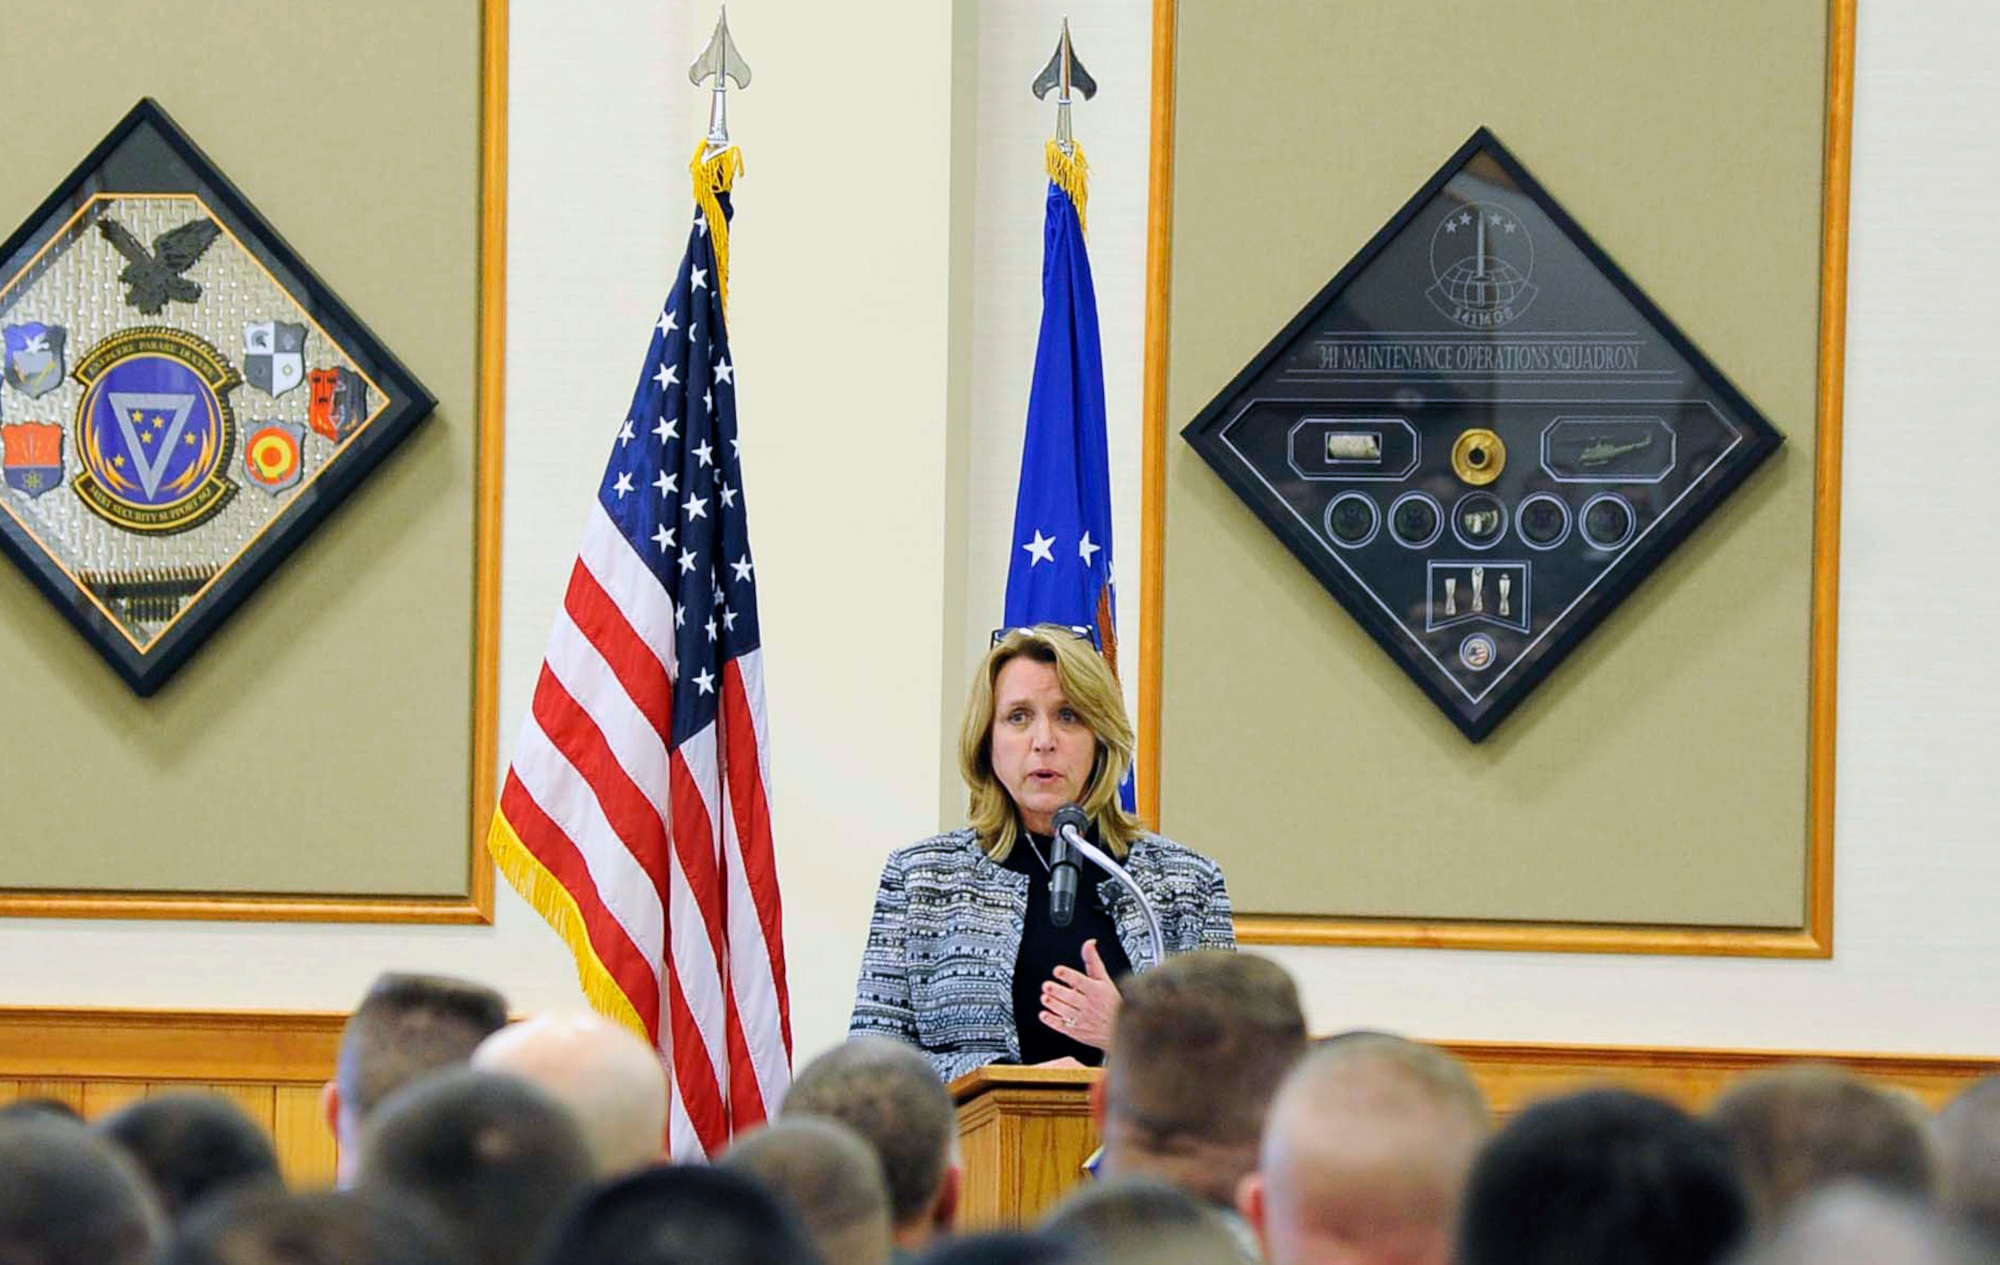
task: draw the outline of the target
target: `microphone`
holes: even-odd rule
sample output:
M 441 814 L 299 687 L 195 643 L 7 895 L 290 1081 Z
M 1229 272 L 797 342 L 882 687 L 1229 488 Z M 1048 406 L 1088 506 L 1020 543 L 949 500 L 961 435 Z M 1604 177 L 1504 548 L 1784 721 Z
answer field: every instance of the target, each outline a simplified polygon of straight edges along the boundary
M 1068 804 L 1057 810 L 1053 818 L 1054 837 L 1051 850 L 1049 887 L 1051 902 L 1051 922 L 1058 927 L 1067 927 L 1073 920 L 1079 872 L 1077 856 L 1069 837 L 1071 833 L 1081 835 L 1089 827 L 1089 818 L 1078 805 Z

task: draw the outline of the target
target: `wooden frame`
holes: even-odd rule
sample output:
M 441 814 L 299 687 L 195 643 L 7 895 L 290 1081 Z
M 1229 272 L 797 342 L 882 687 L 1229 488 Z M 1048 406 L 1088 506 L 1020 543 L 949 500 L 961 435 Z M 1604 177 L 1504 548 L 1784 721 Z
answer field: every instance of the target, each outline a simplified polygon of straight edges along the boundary
M 1815 958 L 1833 955 L 1833 853 L 1842 420 L 1856 0 L 1827 0 L 1829 17 L 1823 175 L 1812 609 L 1805 927 L 1786 930 L 1302 916 L 1242 916 L 1236 921 L 1239 938 L 1246 943 Z M 1144 360 L 1140 602 L 1138 807 L 1142 816 L 1157 822 L 1160 802 L 1169 362 L 1177 26 L 1177 0 L 1154 0 L 1153 70 Z
M 480 188 L 476 394 L 478 450 L 475 494 L 474 690 L 467 859 L 469 883 L 466 895 L 404 898 L 35 891 L 0 891 L 0 916 L 29 917 L 490 924 L 494 915 L 494 870 L 484 845 L 497 795 L 498 676 L 505 363 L 508 0 L 480 0 Z

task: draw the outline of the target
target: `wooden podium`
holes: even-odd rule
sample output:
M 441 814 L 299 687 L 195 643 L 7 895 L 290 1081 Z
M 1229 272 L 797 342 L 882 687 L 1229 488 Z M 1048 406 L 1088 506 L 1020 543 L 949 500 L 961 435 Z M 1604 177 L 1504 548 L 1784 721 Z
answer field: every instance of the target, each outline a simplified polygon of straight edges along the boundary
M 964 1176 L 960 1213 L 961 1226 L 970 1229 L 1010 1227 L 1032 1222 L 1047 1207 L 1084 1179 L 1082 1165 L 1098 1145 L 1098 1134 L 1090 1116 L 1089 1088 L 1102 1073 L 1094 1069 L 1057 1069 L 995 1064 L 976 1069 L 955 1080 L 950 1087 L 956 1105 Z

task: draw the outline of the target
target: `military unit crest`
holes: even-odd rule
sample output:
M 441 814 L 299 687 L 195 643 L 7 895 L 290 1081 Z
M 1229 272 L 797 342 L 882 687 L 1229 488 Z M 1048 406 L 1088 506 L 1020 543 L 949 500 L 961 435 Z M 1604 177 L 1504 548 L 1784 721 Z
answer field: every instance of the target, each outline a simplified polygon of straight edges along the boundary
M 257 559 L 290 550 L 433 405 L 429 395 L 289 249 L 156 105 L 142 101 L 69 179 L 42 217 L 22 225 L 0 251 L 0 544 L 141 693 L 150 693 L 270 568 Z

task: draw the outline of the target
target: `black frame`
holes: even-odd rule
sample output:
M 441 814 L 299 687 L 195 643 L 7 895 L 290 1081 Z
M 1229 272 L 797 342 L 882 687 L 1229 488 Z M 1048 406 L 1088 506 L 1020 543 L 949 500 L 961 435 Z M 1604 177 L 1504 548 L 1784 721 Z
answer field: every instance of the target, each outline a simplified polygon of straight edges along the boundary
M 1181 430 L 1181 436 L 1473 743 L 1483 740 L 1783 443 L 1784 437 L 1557 202 L 1488 128 L 1481 126 L 1322 289 Z M 1496 691 L 1490 704 L 1471 714 L 1403 651 L 1410 634 L 1366 600 L 1326 559 L 1326 547 L 1279 507 L 1220 439 L 1220 431 L 1236 414 L 1244 397 L 1271 366 L 1292 347 L 1477 155 L 1489 155 L 1599 272 L 1748 429 L 1744 456 L 1719 463 L 1701 478 L 1714 480 L 1713 488 L 1638 552 L 1626 556 L 1607 576 L 1603 596 L 1585 605 L 1565 629 L 1538 648 L 1511 684 Z
M 307 309 L 388 396 L 385 408 L 347 441 L 306 492 L 295 497 L 257 540 L 224 565 L 213 586 L 147 649 L 140 651 L 9 513 L 0 512 L 0 547 L 140 697 L 157 692 L 285 559 L 435 409 L 436 399 L 323 281 L 155 100 L 143 97 L 0 247 L 0 291 L 11 285 L 45 245 L 94 197 L 105 195 L 171 194 L 197 196 L 303 309 Z M 149 139 L 185 170 L 171 180 L 140 180 L 124 167 L 140 165 L 126 150 L 128 143 Z

